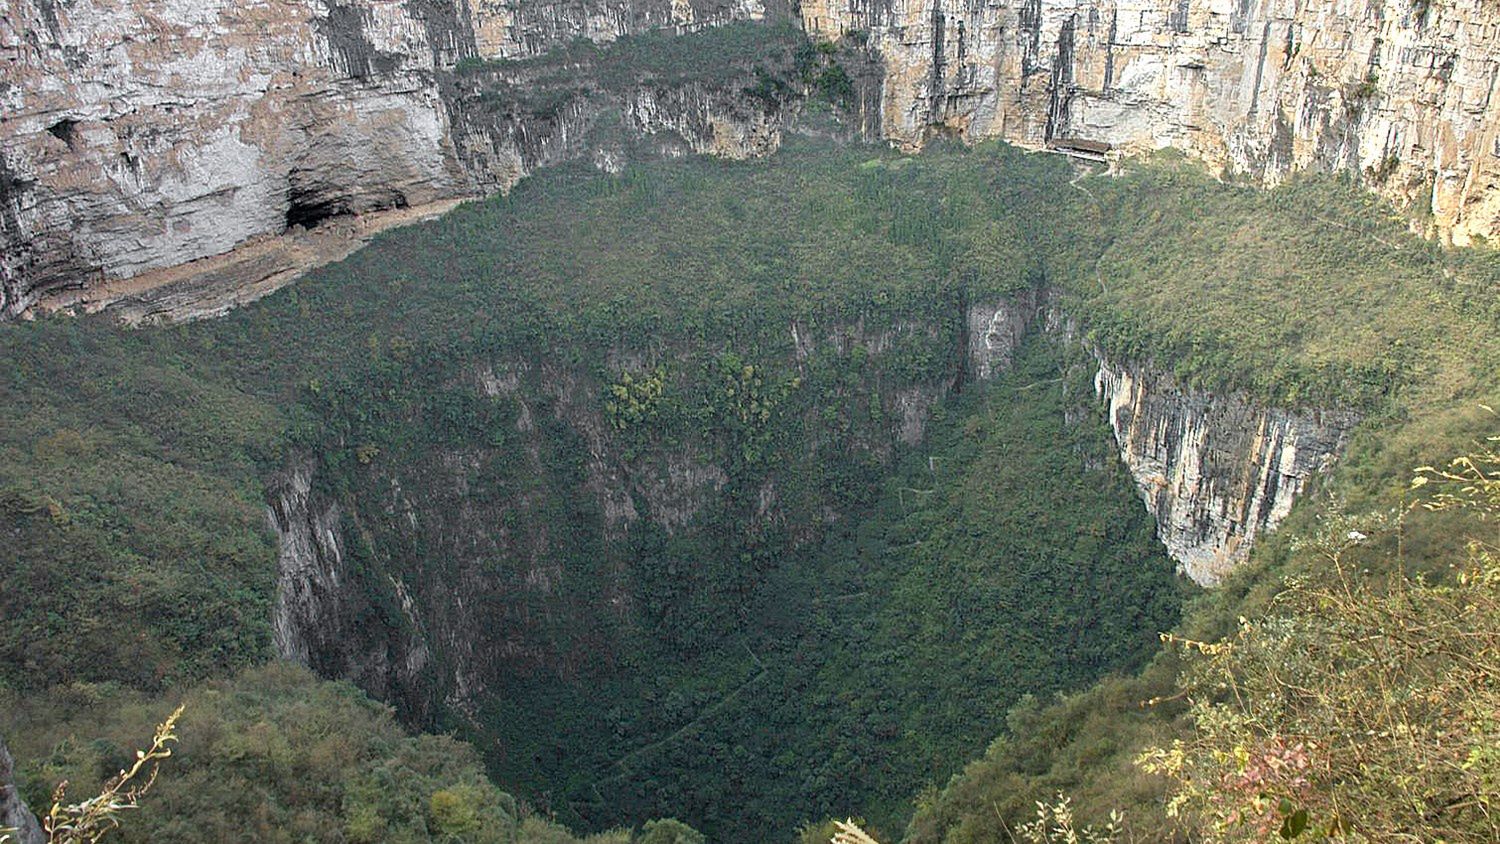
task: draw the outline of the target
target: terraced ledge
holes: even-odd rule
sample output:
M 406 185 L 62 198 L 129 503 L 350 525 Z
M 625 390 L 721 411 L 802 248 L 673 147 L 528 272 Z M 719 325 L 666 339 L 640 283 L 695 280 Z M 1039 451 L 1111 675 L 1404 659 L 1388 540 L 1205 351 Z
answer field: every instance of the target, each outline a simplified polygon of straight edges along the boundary
M 313 228 L 293 227 L 280 234 L 254 238 L 228 252 L 125 279 L 110 280 L 94 286 L 57 291 L 38 302 L 23 318 L 56 313 L 80 314 L 107 313 L 129 326 L 156 325 L 216 317 L 275 292 L 316 268 L 344 259 L 383 231 L 440 217 L 468 198 L 442 200 L 411 207 L 329 218 Z

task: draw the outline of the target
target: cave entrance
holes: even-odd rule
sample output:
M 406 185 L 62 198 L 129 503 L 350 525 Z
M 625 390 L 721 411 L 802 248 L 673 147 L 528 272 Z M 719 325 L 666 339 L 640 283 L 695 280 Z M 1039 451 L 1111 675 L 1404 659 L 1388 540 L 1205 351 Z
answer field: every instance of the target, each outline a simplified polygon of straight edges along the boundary
M 288 189 L 288 205 L 285 215 L 285 231 L 297 227 L 310 230 L 333 218 L 386 209 L 400 209 L 409 207 L 409 202 L 403 191 L 392 189 L 371 193 L 354 194 L 338 186 L 323 182 L 301 183 L 294 174 Z
M 288 206 L 285 216 L 285 228 L 289 230 L 295 227 L 310 229 L 317 227 L 328 219 L 353 213 L 347 197 L 320 187 L 300 188 L 295 185 L 288 190 Z

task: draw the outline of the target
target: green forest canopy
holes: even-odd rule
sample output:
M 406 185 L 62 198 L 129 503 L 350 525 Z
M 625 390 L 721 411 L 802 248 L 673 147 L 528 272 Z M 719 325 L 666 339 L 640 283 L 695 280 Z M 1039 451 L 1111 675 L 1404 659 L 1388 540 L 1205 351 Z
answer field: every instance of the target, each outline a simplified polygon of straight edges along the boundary
M 684 161 L 635 167 L 615 177 L 566 168 L 529 179 L 508 196 L 468 205 L 439 221 L 383 235 L 370 248 L 222 321 L 126 332 L 97 319 L 52 319 L 0 329 L 0 505 L 15 537 L 0 552 L 8 586 L 0 600 L 0 685 L 21 696 L 81 680 L 96 695 L 174 694 L 268 661 L 275 550 L 263 524 L 264 481 L 296 449 L 319 449 L 333 462 L 330 429 L 386 437 L 387 454 L 463 440 L 476 422 L 430 406 L 466 364 L 501 352 L 559 357 L 602 371 L 610 351 L 649 339 L 710 357 L 729 349 L 774 368 L 790 351 L 785 325 L 948 318 L 954 303 L 1046 285 L 1110 356 L 1157 363 L 1198 389 L 1238 389 L 1271 404 L 1351 406 L 1370 416 L 1333 484 L 1348 505 L 1382 504 L 1408 467 L 1436 459 L 1474 433 L 1473 406 L 1495 390 L 1498 261 L 1489 249 L 1451 250 L 1415 238 L 1353 184 L 1311 176 L 1270 191 L 1216 182 L 1172 158 L 1127 163 L 1124 174 L 1078 182 L 1064 161 L 991 145 L 917 155 L 800 142 L 767 162 Z M 755 663 L 804 635 L 831 658 L 755 681 L 786 684 L 780 694 L 751 696 L 697 744 L 767 758 L 737 738 L 773 722 L 796 740 L 797 753 L 722 790 L 759 795 L 736 822 L 790 822 L 848 808 L 899 825 L 908 798 L 1004 729 L 1005 711 L 1024 693 L 1076 689 L 1104 670 L 1128 670 L 1151 653 L 1150 636 L 1175 618 L 1177 600 L 1126 483 L 1113 468 L 1082 493 L 1048 470 L 1083 453 L 1109 464 L 1107 433 L 1084 425 L 1059 440 L 1062 416 L 1086 386 L 1062 382 L 1019 403 L 1004 398 L 1046 372 L 1077 372 L 1066 351 L 1035 343 L 1001 384 L 943 408 L 926 447 L 888 471 L 854 473 L 870 513 L 766 576 L 762 594 L 818 597 L 830 582 L 864 587 L 882 602 L 850 605 L 853 622 L 818 610 L 744 638 L 719 631 L 699 681 L 675 673 L 669 653 L 644 645 L 629 669 L 683 691 L 685 714 L 757 671 Z M 1125 534 L 1108 538 L 1099 586 L 1146 596 L 1060 670 L 1044 661 L 1046 641 L 1020 650 L 1006 631 L 1039 631 L 1073 611 L 1065 601 L 1015 615 L 1015 583 L 1048 583 L 1074 567 L 1067 552 L 1097 559 L 1100 547 L 998 552 L 1015 570 L 965 569 L 977 542 L 1019 543 L 1033 508 L 1063 519 L 1031 539 L 1099 535 L 1086 525 L 1113 506 Z M 1213 624 L 1263 595 L 1276 576 L 1251 572 L 1189 613 L 1188 627 Z M 712 786 L 700 794 L 622 786 L 612 798 L 638 817 L 668 801 L 706 815 L 722 810 Z M 637 758 L 634 783 L 709 781 L 720 760 Z M 951 477 L 950 493 L 907 512 L 901 487 L 915 487 L 934 453 L 973 468 Z M 1038 736 L 1061 711 L 1029 703 L 1009 716 L 1015 742 Z M 917 377 L 949 365 L 917 345 L 880 366 Z M 981 593 L 995 599 L 912 637 L 909 619 L 941 619 L 933 603 L 969 601 Z M 1115 680 L 1084 695 L 1135 699 L 1126 688 L 1175 671 L 1159 660 L 1142 679 Z M 1408 539 L 1434 560 L 1454 544 L 1437 528 Z M 574 717 L 563 711 L 508 739 L 551 744 L 547 730 Z M 1295 549 L 1278 540 L 1260 556 L 1275 567 L 1297 566 Z M 866 385 L 877 375 L 834 360 L 826 375 Z M 456 419 L 453 430 L 409 430 L 409 419 Z M 919 556 L 895 553 L 907 537 L 929 540 Z M 1003 683 L 985 676 L 996 663 L 1010 666 Z M 1010 471 L 1018 494 L 996 497 Z M 502 776 L 541 789 L 521 770 Z

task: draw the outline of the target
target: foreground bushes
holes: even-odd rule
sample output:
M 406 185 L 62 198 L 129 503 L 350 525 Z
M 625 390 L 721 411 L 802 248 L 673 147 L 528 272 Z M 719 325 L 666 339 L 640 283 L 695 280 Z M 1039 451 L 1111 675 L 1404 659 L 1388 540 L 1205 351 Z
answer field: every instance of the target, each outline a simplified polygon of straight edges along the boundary
M 124 818 L 118 840 L 147 842 L 254 841 L 428 842 L 441 841 L 574 844 L 580 840 L 563 828 L 536 816 L 488 781 L 473 747 L 444 736 L 409 734 L 393 720 L 391 709 L 373 701 L 349 684 L 321 682 L 299 667 L 276 663 L 199 687 L 185 694 L 177 744 L 139 810 Z M 13 743 L 23 766 L 22 790 L 32 806 L 48 806 L 55 783 L 68 779 L 72 800 L 85 797 L 127 763 L 131 749 L 165 713 L 166 706 L 109 687 L 80 685 L 21 700 L 0 698 L 0 707 L 14 714 Z M 648 828 L 646 840 L 691 842 L 691 830 L 666 820 Z M 633 839 L 627 830 L 589 837 L 591 844 L 626 844 Z M 74 734 L 105 736 L 80 742 Z M 679 838 L 661 837 L 676 830 Z

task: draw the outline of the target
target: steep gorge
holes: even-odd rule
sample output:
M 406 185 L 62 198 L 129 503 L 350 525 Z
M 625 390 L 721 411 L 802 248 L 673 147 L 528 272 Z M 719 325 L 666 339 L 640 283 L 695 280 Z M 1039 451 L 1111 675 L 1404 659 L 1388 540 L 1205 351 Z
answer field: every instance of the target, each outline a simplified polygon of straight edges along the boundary
M 926 437 L 933 411 L 970 418 L 956 390 L 983 395 L 1023 355 L 1045 382 L 1065 382 L 1064 425 L 1088 428 L 1107 418 L 1120 456 L 1155 523 L 1153 533 L 1190 578 L 1210 585 L 1246 556 L 1257 535 L 1277 525 L 1310 475 L 1330 467 L 1355 419 L 1350 413 L 1271 410 L 1247 399 L 1181 387 L 1148 364 L 1115 365 L 1084 344 L 1049 292 L 1027 292 L 923 319 L 894 315 L 889 326 L 787 324 L 788 359 L 754 364 L 769 382 L 788 372 L 801 382 L 774 411 L 763 434 L 770 463 L 745 465 L 742 439 L 721 440 L 652 413 L 650 437 L 617 425 L 594 397 L 611 393 L 595 373 L 535 357 L 471 362 L 451 386 L 486 408 L 483 441 L 465 437 L 390 461 L 379 456 L 394 445 L 369 443 L 370 464 L 298 459 L 271 484 L 269 515 L 280 541 L 275 619 L 277 652 L 329 676 L 351 678 L 416 723 L 457 728 L 484 749 L 503 780 L 550 793 L 552 809 L 577 823 L 600 827 L 632 816 L 677 811 L 704 828 L 732 837 L 757 824 L 785 826 L 796 818 L 764 813 L 765 796 L 739 808 L 694 762 L 654 760 L 763 741 L 734 728 L 752 707 L 735 699 L 746 683 L 812 683 L 784 665 L 786 643 L 813 635 L 783 616 L 801 604 L 793 570 L 806 568 L 825 591 L 844 585 L 827 539 L 877 524 L 878 501 L 861 488 L 894 467 L 896 458 L 927 452 L 928 471 L 895 497 L 902 507 L 954 482 L 937 468 L 959 453 L 934 449 Z M 829 812 L 908 782 L 910 761 L 880 763 L 880 776 L 806 758 L 806 749 L 772 742 L 752 755 L 795 758 L 797 771 L 839 771 L 843 786 L 806 784 L 805 793 L 758 786 L 786 811 Z M 668 397 L 688 389 L 702 352 L 667 348 L 610 351 L 611 367 L 666 380 Z M 902 760 L 897 728 L 926 738 L 933 727 L 898 707 L 870 714 L 878 753 Z M 879 575 L 862 575 L 843 587 L 882 618 L 903 600 Z M 1132 610 L 1108 599 L 1058 628 L 1057 636 L 1089 639 L 1077 626 L 1098 612 L 1102 626 L 1162 599 L 1146 591 Z M 647 654 L 662 649 L 682 660 L 682 675 L 666 684 L 633 676 Z M 1033 689 L 1053 688 L 1064 677 L 1109 665 L 1074 654 L 1031 681 Z M 1110 458 L 1081 445 L 1081 475 L 1114 479 Z M 1036 369 L 1036 345 L 1062 347 L 1065 369 Z M 577 721 L 576 700 L 612 699 L 613 723 L 596 708 Z M 993 716 L 971 712 L 964 727 L 981 735 L 999 727 Z M 1004 577 L 1010 553 L 991 548 L 988 577 Z M 993 587 L 959 578 L 953 584 L 973 602 Z M 888 708 L 911 693 L 901 682 L 887 680 Z M 541 700 L 553 701 L 547 731 L 532 720 Z M 858 688 L 867 669 L 845 666 L 842 682 Z M 832 757 L 867 739 L 848 736 L 830 743 Z M 1068 541 L 1039 527 L 1038 539 L 1065 548 Z M 405 424 L 435 428 L 444 422 L 429 415 Z M 1160 617 L 1131 622 L 1148 636 Z M 643 777 L 665 791 L 633 792 Z M 664 705 L 662 721 L 634 713 Z M 907 375 L 912 358 L 937 364 Z M 1119 577 L 1084 568 L 1076 578 Z M 835 411 L 845 422 L 830 429 L 823 417 Z M 1139 558 L 1130 564 L 1156 571 L 1157 562 Z M 941 541 L 918 531 L 916 544 Z
M 560 168 L 433 222 L 392 234 L 254 307 L 190 325 L 123 332 L 96 318 L 8 325 L 6 473 L 0 501 L 20 540 L 4 552 L 29 583 L 51 584 L 78 547 L 76 588 L 5 610 L 24 618 L 3 643 L 26 683 L 73 675 L 74 652 L 98 647 L 68 615 L 96 597 L 143 631 L 129 647 L 152 655 L 132 684 L 206 675 L 278 654 L 361 684 L 416 724 L 458 731 L 475 742 L 497 781 L 588 829 L 672 812 L 716 831 L 789 828 L 807 818 L 858 809 L 897 824 L 914 793 L 1005 730 L 1007 710 L 1025 695 L 1071 690 L 1149 658 L 1183 598 L 1161 543 L 1192 578 L 1211 583 L 1282 517 L 1313 474 L 1331 465 L 1358 417 L 1339 406 L 1345 384 L 1388 391 L 1422 362 L 1367 357 L 1371 347 L 1289 325 L 1316 345 L 1262 343 L 1281 308 L 1320 314 L 1410 271 L 1412 297 L 1466 297 L 1490 276 L 1354 212 L 1346 218 L 1405 251 L 1301 264 L 1297 273 L 1333 266 L 1355 286 L 1328 289 L 1264 278 L 1263 252 L 1328 247 L 1306 220 L 1366 201 L 1343 186 L 1313 181 L 1269 195 L 1210 182 L 1187 168 L 1155 164 L 1116 179 L 1086 178 L 1060 159 L 988 145 L 908 157 L 860 145 L 824 145 L 796 138 L 768 162 L 682 161 L 597 174 L 589 164 Z M 1255 319 L 1152 310 L 1141 286 L 1166 298 L 1205 267 Z M 128 454 L 128 487 L 90 455 Z M 1225 240 L 1241 247 L 1245 272 L 1221 256 Z M 1275 383 L 1217 373 L 1289 373 Z M 118 399 L 78 402 L 109 382 Z
M 6 67 L 0 132 L 0 318 L 38 306 L 89 308 L 174 280 L 153 274 L 344 215 L 408 208 L 505 189 L 534 168 L 579 156 L 611 169 L 633 153 L 687 150 L 740 157 L 773 149 L 799 91 L 761 101 L 744 93 L 756 81 L 749 65 L 707 84 L 636 82 L 603 98 L 547 90 L 526 62 L 576 38 L 604 42 L 639 33 L 700 31 L 730 22 L 792 18 L 810 35 L 862 45 L 875 62 L 861 85 L 854 123 L 909 148 L 943 134 L 1040 146 L 1083 140 L 1132 151 L 1177 147 L 1215 166 L 1272 183 L 1302 169 L 1349 172 L 1405 207 L 1417 222 L 1459 242 L 1497 232 L 1500 125 L 1490 104 L 1500 77 L 1500 21 L 1485 0 L 1293 4 L 1282 2 L 1023 3 L 948 8 L 943 2 L 805 3 L 797 11 L 759 2 L 350 2 L 283 0 L 263 5 L 231 0 L 191 6 L 143 0 L 126 4 L 7 0 L 0 21 L 0 66 Z M 511 60 L 484 76 L 549 101 L 541 110 L 477 108 L 476 77 L 459 72 L 482 59 Z M 288 272 L 250 259 L 197 281 L 208 288 L 255 285 Z M 587 62 L 564 68 L 588 86 Z M 599 121 L 622 129 L 595 136 Z

